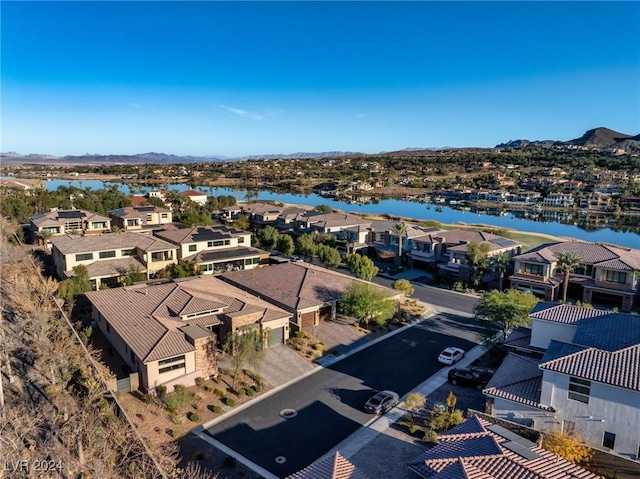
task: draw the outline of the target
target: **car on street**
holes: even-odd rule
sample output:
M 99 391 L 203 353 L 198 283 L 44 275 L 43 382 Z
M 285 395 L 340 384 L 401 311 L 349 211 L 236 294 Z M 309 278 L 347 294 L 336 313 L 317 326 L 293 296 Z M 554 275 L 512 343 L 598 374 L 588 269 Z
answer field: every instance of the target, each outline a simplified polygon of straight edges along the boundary
M 465 351 L 459 348 L 453 347 L 448 347 L 442 351 L 438 357 L 439 362 L 447 365 L 451 365 L 455 363 L 461 359 L 465 357 Z
M 393 391 L 387 390 L 378 392 L 367 401 L 364 406 L 365 411 L 374 414 L 383 414 L 395 406 L 399 403 L 399 395 Z
M 492 374 L 488 372 L 476 370 L 469 368 L 453 368 L 448 371 L 448 380 L 451 384 L 456 385 L 470 386 L 479 389 L 484 389 L 491 378 Z

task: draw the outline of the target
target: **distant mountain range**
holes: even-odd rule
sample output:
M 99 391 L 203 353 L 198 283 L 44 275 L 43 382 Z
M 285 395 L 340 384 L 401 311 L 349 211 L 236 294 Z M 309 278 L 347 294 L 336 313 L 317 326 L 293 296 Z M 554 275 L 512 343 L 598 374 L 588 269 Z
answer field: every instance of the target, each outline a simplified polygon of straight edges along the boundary
M 255 155 L 240 157 L 227 157 L 218 155 L 198 156 L 183 156 L 153 152 L 130 155 L 116 155 L 88 154 L 76 156 L 67 155 L 61 157 L 43 154 L 30 154 L 24 155 L 14 152 L 0 153 L 0 162 L 21 164 L 28 163 L 53 163 L 73 165 L 100 164 L 183 164 L 201 162 L 210 162 L 233 161 L 264 159 L 298 159 L 327 158 L 348 156 L 375 155 L 363 153 L 335 151 L 317 153 L 301 152 L 289 154 L 277 154 Z M 529 146 L 539 146 L 548 148 L 554 146 L 580 146 L 613 147 L 624 149 L 628 151 L 640 152 L 640 134 L 635 136 L 623 134 L 607 128 L 601 127 L 586 131 L 581 137 L 569 141 L 547 140 L 539 140 L 531 141 L 524 139 L 513 140 L 499 144 L 494 148 L 521 148 Z M 417 154 L 422 151 L 447 150 L 484 149 L 482 148 L 467 148 L 443 147 L 441 148 L 407 148 L 397 151 L 378 153 L 388 155 Z
M 578 138 L 567 141 L 547 140 L 542 140 L 530 141 L 525 139 L 513 140 L 497 145 L 496 148 L 520 148 L 528 146 L 539 146 L 543 147 L 576 145 L 577 146 L 616 147 L 631 151 L 640 151 L 640 135 L 633 136 L 620 133 L 604 127 L 600 127 L 594 129 L 588 130 L 585 134 Z

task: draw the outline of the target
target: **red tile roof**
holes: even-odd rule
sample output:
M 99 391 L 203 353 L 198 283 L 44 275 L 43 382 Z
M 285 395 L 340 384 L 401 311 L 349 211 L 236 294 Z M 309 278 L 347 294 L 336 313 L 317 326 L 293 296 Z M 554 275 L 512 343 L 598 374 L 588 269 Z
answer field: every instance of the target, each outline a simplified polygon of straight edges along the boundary
M 338 452 L 333 455 L 323 458 L 302 470 L 290 475 L 285 479 L 368 479 L 368 476 L 358 469 Z

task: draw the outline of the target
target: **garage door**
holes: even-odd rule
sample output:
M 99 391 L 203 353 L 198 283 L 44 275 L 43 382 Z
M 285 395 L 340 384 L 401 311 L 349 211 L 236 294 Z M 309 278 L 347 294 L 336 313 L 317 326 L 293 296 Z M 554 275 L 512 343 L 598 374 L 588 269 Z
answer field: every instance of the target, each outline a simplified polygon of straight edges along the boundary
M 308 313 L 303 313 L 301 316 L 301 328 L 307 330 L 313 328 L 315 325 L 315 312 L 306 312 Z
M 284 327 L 273 329 L 269 329 L 268 346 L 271 347 L 276 346 L 284 343 Z

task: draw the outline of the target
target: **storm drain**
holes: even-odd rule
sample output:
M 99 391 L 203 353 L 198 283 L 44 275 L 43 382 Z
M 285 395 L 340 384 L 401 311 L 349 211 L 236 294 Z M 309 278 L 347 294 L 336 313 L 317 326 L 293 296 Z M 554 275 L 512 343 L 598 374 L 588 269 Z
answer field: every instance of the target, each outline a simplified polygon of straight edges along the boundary
M 290 409 L 285 409 L 280 412 L 279 415 L 284 418 L 286 419 L 290 419 L 296 417 L 298 413 L 296 410 L 292 409 L 288 408 Z

